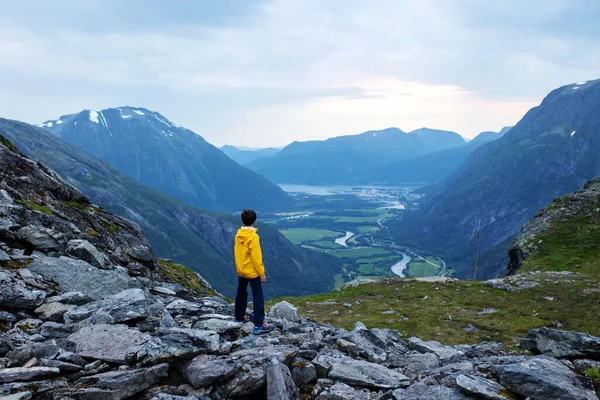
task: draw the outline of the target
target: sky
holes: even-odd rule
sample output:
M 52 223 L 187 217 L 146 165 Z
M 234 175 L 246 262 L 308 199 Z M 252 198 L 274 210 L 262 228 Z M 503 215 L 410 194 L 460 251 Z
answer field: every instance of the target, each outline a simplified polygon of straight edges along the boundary
M 86 109 L 101 109 L 129 105 L 156 110 L 171 120 L 193 130 L 215 145 L 229 144 L 256 147 L 281 146 L 297 140 L 314 140 L 395 126 L 407 132 L 422 127 L 453 130 L 466 137 L 516 124 L 528 109 L 540 103 L 545 95 L 559 86 L 600 77 L 600 0 L 591 0 L 201 0 L 0 0 L 0 116 L 35 124 Z

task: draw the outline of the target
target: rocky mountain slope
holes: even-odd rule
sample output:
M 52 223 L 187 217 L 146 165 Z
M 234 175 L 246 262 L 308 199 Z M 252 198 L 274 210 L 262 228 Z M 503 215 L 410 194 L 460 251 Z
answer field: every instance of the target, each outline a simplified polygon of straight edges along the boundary
M 228 296 L 234 296 L 237 280 L 232 258 L 233 237 L 240 224 L 239 217 L 214 214 L 188 205 L 170 196 L 146 186 L 124 175 L 111 166 L 39 128 L 19 122 L 0 119 L 0 135 L 5 135 L 32 159 L 42 162 L 84 193 L 97 204 L 140 225 L 159 255 L 185 265 L 204 276 L 218 290 Z M 259 225 L 265 261 L 270 278 L 270 284 L 265 287 L 266 297 L 315 293 L 333 289 L 334 277 L 341 270 L 341 264 L 334 258 L 293 245 L 276 230 L 267 225 Z
M 279 148 L 246 149 L 244 149 L 229 145 L 221 146 L 220 150 L 224 152 L 227 156 L 241 165 L 244 165 L 256 159 L 263 157 L 269 158 L 277 154 L 281 149 Z
M 562 87 L 551 92 L 538 107 L 531 109 L 518 124 L 501 138 L 474 151 L 460 168 L 437 186 L 427 197 L 418 212 L 406 215 L 404 219 L 389 224 L 390 231 L 394 233 L 398 242 L 435 251 L 454 267 L 459 277 L 471 277 L 475 254 L 477 227 L 481 225 L 481 241 L 482 261 L 477 275 L 481 278 L 497 277 L 505 273 L 506 254 L 511 241 L 524 223 L 554 198 L 581 188 L 585 182 L 600 175 L 600 134 L 600 79 Z
M 404 132 L 397 128 L 391 128 L 379 131 L 370 131 L 361 134 L 337 137 L 322 141 L 295 142 L 287 146 L 274 156 L 269 158 L 259 158 L 247 164 L 248 167 L 276 182 L 314 184 L 370 183 L 381 180 L 371 174 L 372 169 L 390 162 L 417 157 L 441 150 L 464 145 L 464 139 L 457 133 L 424 128 L 408 133 Z
M 344 399 L 503 399 L 525 397 L 532 399 L 597 399 L 592 380 L 584 376 L 600 366 L 600 337 L 545 328 L 532 330 L 521 344 L 532 353 L 514 353 L 499 343 L 485 342 L 474 345 L 445 346 L 438 342 L 403 337 L 397 330 L 369 329 L 360 322 L 350 331 L 320 324 L 298 315 L 296 308 L 285 301 L 270 308 L 269 316 L 279 329 L 267 336 L 245 336 L 252 325 L 232 322 L 232 305 L 216 294 L 194 274 L 197 290 L 175 283 L 167 276 L 173 272 L 153 256 L 152 250 L 138 227 L 95 207 L 77 191 L 41 165 L 20 156 L 5 140 L 0 146 L 0 321 L 0 396 L 10 399 L 138 399 L 147 400 L 240 399 Z M 190 284 L 194 275 L 189 271 L 181 282 Z
M 165 192 L 197 207 L 215 211 L 237 211 L 245 208 L 266 209 L 276 209 L 288 206 L 293 201 L 289 195 L 263 177 L 237 164 L 197 134 L 170 121 L 159 113 L 142 108 L 122 107 L 97 111 L 86 110 L 76 114 L 63 116 L 55 120 L 47 121 L 40 125 L 58 137 L 109 163 L 125 174 L 144 184 Z

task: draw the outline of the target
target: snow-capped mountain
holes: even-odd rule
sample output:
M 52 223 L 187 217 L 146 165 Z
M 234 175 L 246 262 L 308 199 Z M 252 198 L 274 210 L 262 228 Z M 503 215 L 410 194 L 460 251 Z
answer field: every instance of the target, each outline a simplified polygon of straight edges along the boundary
M 276 209 L 291 202 L 291 198 L 277 186 L 263 177 L 239 165 L 197 134 L 174 123 L 159 113 L 143 108 L 121 107 L 98 111 L 88 110 L 47 121 L 38 125 L 59 137 L 112 164 L 126 174 L 145 184 L 166 192 L 194 205 L 211 210 L 228 211 L 251 207 L 261 209 Z

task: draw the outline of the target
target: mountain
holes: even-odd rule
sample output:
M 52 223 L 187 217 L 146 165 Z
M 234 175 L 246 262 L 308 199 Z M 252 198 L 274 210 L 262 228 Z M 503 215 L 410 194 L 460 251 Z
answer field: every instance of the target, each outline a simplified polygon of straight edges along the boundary
M 483 132 L 468 142 L 460 146 L 447 149 L 431 153 L 420 157 L 405 159 L 388 163 L 377 167 L 370 172 L 368 180 L 371 182 L 384 182 L 388 184 L 422 183 L 434 183 L 444 179 L 461 166 L 471 153 L 480 146 L 486 143 L 496 140 L 504 135 L 504 133 L 509 129 L 505 128 L 500 132 Z
M 361 183 L 372 180 L 370 172 L 379 165 L 398 160 L 416 157 L 445 149 L 464 145 L 464 139 L 454 132 L 435 130 L 424 128 L 408 133 L 404 132 L 397 128 L 389 128 L 381 131 L 370 131 L 357 135 L 342 136 L 320 141 L 295 142 L 287 146 L 271 158 L 259 158 L 247 164 L 248 167 L 276 182 L 311 184 L 322 184 Z
M 268 158 L 274 156 L 282 149 L 278 148 L 266 148 L 256 149 L 244 148 L 228 145 L 227 145 L 220 148 L 227 156 L 241 165 L 244 165 L 256 159 L 261 157 Z
M 389 227 L 398 242 L 435 251 L 454 267 L 458 277 L 471 277 L 476 244 L 477 228 L 481 226 L 481 261 L 477 276 L 481 278 L 504 275 L 508 246 L 522 225 L 554 198 L 581 188 L 585 182 L 600 175 L 600 95 L 600 79 L 559 88 L 551 92 L 538 107 L 531 109 L 516 126 L 499 139 L 476 149 L 462 166 L 446 179 L 434 187 L 417 212 L 407 213 L 403 219 L 390 222 Z
M 95 203 L 140 225 L 159 255 L 184 264 L 202 275 L 219 291 L 229 296 L 233 296 L 237 282 L 233 259 L 233 237 L 240 224 L 239 217 L 214 214 L 191 206 L 173 197 L 144 185 L 124 175 L 110 165 L 65 142 L 43 130 L 21 122 L 0 119 L 0 134 L 9 139 L 31 159 L 41 162 L 59 174 L 68 182 L 79 189 Z M 265 287 L 266 297 L 326 291 L 333 288 L 335 276 L 342 266 L 332 257 L 293 245 L 271 226 L 260 224 L 259 228 L 265 261 L 270 281 Z
M 195 206 L 216 211 L 233 211 L 245 208 L 268 209 L 277 209 L 288 206 L 293 200 L 283 190 L 263 177 L 237 164 L 197 134 L 170 121 L 160 114 L 143 108 L 122 107 L 97 111 L 86 110 L 76 114 L 63 116 L 56 120 L 47 121 L 40 125 L 58 137 L 113 165 L 120 171 L 144 184 L 165 192 Z

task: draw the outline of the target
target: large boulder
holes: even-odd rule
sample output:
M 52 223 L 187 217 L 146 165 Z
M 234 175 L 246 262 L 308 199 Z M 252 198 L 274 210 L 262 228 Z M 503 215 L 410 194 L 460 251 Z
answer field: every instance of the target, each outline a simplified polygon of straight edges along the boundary
M 90 325 L 69 336 L 68 340 L 74 343 L 76 347 L 76 352 L 80 357 L 120 364 L 127 364 L 135 361 L 138 353 L 142 348 L 151 338 L 148 334 L 143 333 L 123 325 L 110 325 L 101 324 L 97 325 Z
M 293 381 L 289 368 L 285 365 L 276 360 L 274 360 L 267 365 L 266 373 L 267 379 L 267 398 L 270 400 L 300 400 L 300 394 Z
M 533 399 L 588 400 L 598 400 L 590 384 L 584 382 L 567 367 L 556 359 L 543 356 L 530 358 L 521 363 L 496 366 L 491 369 L 497 376 L 501 384 L 510 391 L 525 397 Z
M 358 390 L 351 387 L 343 383 L 336 383 L 327 387 L 320 391 L 315 400 L 370 400 L 371 398 L 368 390 Z
M 54 258 L 46 257 L 39 257 L 32 262 L 27 268 L 31 271 L 41 275 L 45 280 L 57 282 L 60 289 L 66 292 L 81 292 L 95 299 L 99 299 L 107 296 L 116 294 L 130 288 L 139 286 L 125 271 L 119 270 L 101 270 L 96 268 L 84 261 L 72 259 L 67 257 Z
M 410 379 L 406 376 L 396 371 L 384 367 L 378 364 L 360 360 L 355 360 L 345 357 L 341 358 L 334 358 L 330 360 L 331 369 L 328 375 L 329 379 L 342 382 L 352 386 L 357 386 L 375 389 L 392 389 L 410 386 Z
M 504 387 L 493 381 L 481 377 L 461 374 L 462 375 L 457 376 L 455 380 L 457 387 L 467 394 L 471 395 L 484 400 L 506 400 L 507 398 L 499 392 L 506 391 Z
M 75 306 L 63 304 L 59 302 L 53 302 L 51 303 L 44 304 L 33 311 L 42 319 L 56 322 L 63 322 L 63 315 L 69 310 Z
M 236 373 L 240 365 L 237 363 L 225 357 L 218 357 L 210 355 L 199 355 L 189 362 L 183 369 L 183 376 L 186 381 L 196 389 L 202 387 L 231 379 Z
M 192 358 L 199 354 L 207 352 L 216 352 L 219 348 L 219 335 L 215 332 L 181 328 L 172 328 L 160 331 L 148 341 L 144 345 L 140 350 L 137 355 L 138 360 L 143 364 L 154 364 L 179 360 L 187 360 Z
M 295 322 L 301 320 L 298 314 L 298 310 L 295 306 L 290 303 L 286 301 L 282 301 L 272 306 L 268 314 L 269 317 L 274 318 L 285 320 L 292 322 Z
M 0 383 L 5 383 L 37 380 L 41 380 L 54 377 L 60 374 L 60 370 L 58 368 L 46 367 L 31 367 L 29 368 L 18 367 L 14 368 L 6 368 L 0 370 Z
M 42 304 L 46 296 L 46 292 L 39 290 L 33 290 L 24 285 L 23 283 L 15 278 L 9 273 L 0 270 L 0 307 L 6 309 L 17 310 L 21 309 L 28 310 L 37 308 Z
M 51 229 L 38 226 L 29 225 L 18 230 L 17 233 L 20 239 L 33 249 L 42 251 L 63 250 L 66 246 L 69 238 L 63 233 Z
M 397 400 L 469 400 L 473 397 L 468 397 L 462 393 L 458 389 L 435 385 L 429 386 L 421 383 L 417 383 L 406 389 L 398 389 L 392 392 L 392 399 Z
M 560 358 L 590 358 L 600 360 L 600 338 L 583 333 L 577 332 L 570 332 L 547 328 L 529 330 L 527 337 L 521 341 L 521 347 L 531 351 L 537 354 L 547 354 L 553 357 Z
M 85 261 L 97 268 L 104 269 L 107 267 L 108 263 L 107 257 L 102 253 L 92 244 L 85 240 L 74 239 L 68 242 L 66 250 L 66 254 L 73 258 Z
M 415 337 L 411 337 L 408 342 L 408 346 L 411 350 L 415 350 L 421 353 L 432 353 L 438 356 L 441 361 L 446 362 L 454 362 L 460 359 L 464 354 L 463 352 L 454 348 L 447 346 L 445 346 L 440 343 L 436 341 L 423 341 L 420 339 Z

